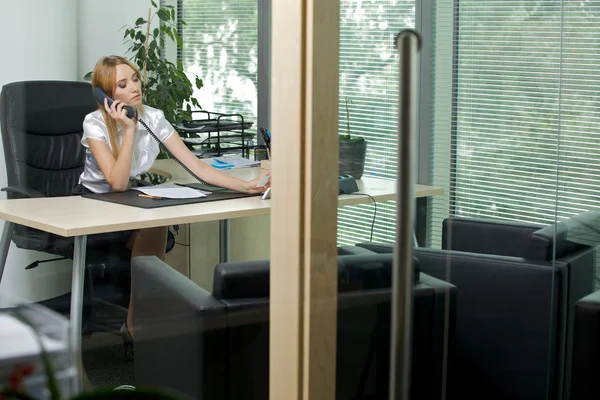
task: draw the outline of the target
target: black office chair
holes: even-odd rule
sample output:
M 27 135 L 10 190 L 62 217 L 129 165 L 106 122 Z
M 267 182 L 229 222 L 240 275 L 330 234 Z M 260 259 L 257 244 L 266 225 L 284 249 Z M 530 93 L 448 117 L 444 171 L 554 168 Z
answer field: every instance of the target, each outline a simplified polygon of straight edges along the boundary
M 70 196 L 84 167 L 85 148 L 80 144 L 84 116 L 97 108 L 89 83 L 64 81 L 22 81 L 4 85 L 0 94 L 0 120 L 7 175 L 8 187 L 0 189 L 7 192 L 8 199 L 64 196 Z M 129 236 L 129 232 L 116 232 L 108 234 L 91 235 L 87 238 L 84 313 L 84 332 L 103 330 L 101 321 L 95 320 L 96 300 L 100 299 L 109 304 L 118 304 L 121 315 L 128 303 L 130 283 L 130 252 L 124 245 Z M 34 250 L 72 259 L 74 248 L 74 238 L 66 238 L 24 226 L 15 224 L 11 240 L 21 249 Z M 68 302 L 52 303 L 51 307 L 62 313 L 69 310 Z M 94 297 L 101 285 L 105 296 Z M 50 268 L 51 263 L 47 263 L 39 268 Z

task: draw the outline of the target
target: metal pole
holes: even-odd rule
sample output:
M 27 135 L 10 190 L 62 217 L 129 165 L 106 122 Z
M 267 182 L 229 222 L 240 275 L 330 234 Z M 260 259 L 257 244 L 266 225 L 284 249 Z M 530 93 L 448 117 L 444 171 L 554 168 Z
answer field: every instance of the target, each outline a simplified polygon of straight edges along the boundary
M 393 279 L 392 284 L 392 310 L 390 380 L 390 400 L 408 400 L 410 395 L 411 334 L 412 330 L 412 256 L 414 220 L 414 189 L 416 169 L 414 163 L 416 151 L 415 143 L 418 120 L 418 53 L 420 49 L 420 36 L 415 30 L 404 30 L 396 37 L 396 46 L 399 51 L 399 109 L 398 140 L 397 205 L 396 243 L 394 251 Z
M 10 245 L 12 237 L 14 227 L 14 223 L 7 221 L 5 221 L 2 234 L 0 241 L 0 283 L 2 280 L 3 272 L 4 270 Z
M 70 331 L 69 342 L 71 353 L 72 363 L 77 369 L 79 379 L 76 380 L 73 393 L 79 393 L 82 388 L 81 378 L 83 375 L 81 352 L 82 326 L 83 291 L 84 287 L 85 260 L 87 236 L 75 236 L 74 245 L 73 270 L 71 296 L 70 323 Z
M 227 219 L 221 220 L 219 222 L 220 242 L 219 240 L 220 256 L 220 263 L 228 262 L 230 259 L 230 221 Z

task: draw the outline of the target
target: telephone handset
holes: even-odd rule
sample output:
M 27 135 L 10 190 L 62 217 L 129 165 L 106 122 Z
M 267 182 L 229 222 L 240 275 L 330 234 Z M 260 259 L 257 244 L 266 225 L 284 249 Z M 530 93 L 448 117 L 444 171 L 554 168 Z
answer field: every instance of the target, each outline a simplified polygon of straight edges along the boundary
M 194 173 L 182 162 L 171 153 L 164 144 L 152 131 L 141 118 L 137 117 L 137 119 L 148 132 L 167 153 L 172 158 L 178 163 L 191 175 L 200 183 L 200 185 L 192 184 L 181 185 L 191 187 L 197 189 L 211 191 L 223 191 L 228 189 L 210 184 L 204 181 Z M 100 105 L 104 106 L 104 99 L 106 99 L 109 107 L 112 105 L 113 101 L 100 87 L 95 87 L 93 90 L 93 94 L 96 100 Z M 122 106 L 127 112 L 127 117 L 132 118 L 136 117 L 137 113 L 134 107 L 128 106 Z
M 95 87 L 93 90 L 94 97 L 99 104 L 103 106 L 104 104 L 104 99 L 106 99 L 109 107 L 112 105 L 113 101 L 100 87 Z M 125 105 L 123 107 L 127 112 L 127 117 L 131 119 L 135 117 L 137 113 L 134 107 Z

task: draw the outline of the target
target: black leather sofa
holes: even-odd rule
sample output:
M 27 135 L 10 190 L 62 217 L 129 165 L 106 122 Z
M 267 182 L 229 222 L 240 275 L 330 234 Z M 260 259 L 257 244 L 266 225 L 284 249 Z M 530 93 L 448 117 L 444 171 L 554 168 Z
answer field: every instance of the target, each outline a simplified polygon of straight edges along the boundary
M 578 299 L 592 292 L 595 263 L 595 245 L 598 236 L 600 216 L 597 212 L 586 212 L 554 225 L 543 226 L 531 224 L 452 217 L 443 221 L 442 249 L 415 248 L 413 254 L 418 259 L 422 272 L 455 285 L 457 289 L 456 342 L 456 357 L 449 367 L 449 399 L 462 399 L 471 395 L 488 399 L 561 399 L 569 392 L 571 356 L 575 304 Z M 380 253 L 392 253 L 393 244 L 366 242 L 356 245 Z
M 132 260 L 135 345 L 135 384 L 174 389 L 198 399 L 231 400 L 268 399 L 269 383 L 269 261 L 259 261 L 218 264 L 215 269 L 213 293 L 209 293 L 156 258 L 152 257 L 139 257 Z M 390 287 L 392 256 L 364 252 L 360 254 L 338 256 L 339 288 L 337 328 L 337 399 L 388 399 L 389 381 L 391 292 Z M 414 320 L 412 354 L 412 399 L 442 399 L 447 358 L 453 357 L 454 319 L 456 288 L 452 285 L 422 273 L 415 272 L 414 299 Z M 447 332 L 448 348 L 444 348 L 444 337 Z

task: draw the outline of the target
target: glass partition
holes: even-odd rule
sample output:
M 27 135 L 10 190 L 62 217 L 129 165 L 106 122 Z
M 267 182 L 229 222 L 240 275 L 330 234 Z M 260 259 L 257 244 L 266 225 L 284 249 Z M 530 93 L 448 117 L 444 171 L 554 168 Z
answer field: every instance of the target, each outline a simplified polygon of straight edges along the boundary
M 262 145 L 271 141 L 269 97 L 275 77 L 270 77 L 270 38 L 258 34 L 272 3 L 267 1 L 150 1 L 150 25 L 145 1 L 128 3 L 119 13 L 89 1 L 59 0 L 51 7 L 24 1 L 4 6 L 0 31 L 8 37 L 18 31 L 24 46 L 7 44 L 0 82 L 0 114 L 5 176 L 0 177 L 2 226 L 0 295 L 42 305 L 69 326 L 70 363 L 79 369 L 82 389 L 163 390 L 176 398 L 265 399 L 292 375 L 299 387 L 318 378 L 330 385 L 322 390 L 340 399 L 388 399 L 391 387 L 413 399 L 439 399 L 468 397 L 566 399 L 591 390 L 587 375 L 594 364 L 594 330 L 578 310 L 593 310 L 600 285 L 597 268 L 599 240 L 597 110 L 600 3 L 592 1 L 348 0 L 339 1 L 339 49 L 337 103 L 321 115 L 333 127 L 310 137 L 327 144 L 316 151 L 304 124 L 272 133 L 279 145 L 297 143 L 298 153 L 288 149 L 281 172 L 299 179 L 303 188 L 284 186 L 269 199 L 246 183 L 273 170 Z M 138 94 L 148 107 L 140 117 L 167 142 L 176 130 L 177 144 L 168 145 L 197 175 L 250 195 L 225 201 L 216 189 L 203 200 L 165 205 L 170 199 L 139 196 L 145 185 L 194 184 L 196 179 L 150 141 L 144 125 L 115 125 L 112 135 L 91 93 L 89 74 L 101 57 L 112 54 L 132 59 L 131 75 L 109 82 L 112 98 L 135 102 Z M 398 251 L 398 199 L 399 128 L 402 53 L 394 45 L 398 33 L 413 28 L 421 39 L 416 90 L 418 127 L 412 155 L 415 183 L 412 187 L 414 240 Z M 292 89 L 285 105 L 307 118 L 296 88 L 323 72 L 303 64 L 295 72 L 304 79 L 275 81 Z M 327 164 L 331 151 L 339 153 L 337 176 L 320 190 L 309 183 L 323 183 L 304 168 Z M 272 281 L 273 254 L 271 232 L 275 227 L 281 244 L 298 244 Z M 275 311 L 293 310 L 274 336 L 271 295 L 284 289 L 297 306 L 278 304 Z M 155 110 L 170 101 L 158 91 L 146 96 L 157 79 L 175 78 L 163 87 L 187 94 L 163 115 Z M 270 216 L 273 196 L 286 196 L 304 211 L 273 220 Z M 394 301 L 400 290 L 394 283 L 399 273 L 409 270 L 410 301 L 403 310 Z M 181 121 L 176 111 L 187 106 L 213 114 Z M 333 189 L 339 190 L 336 212 L 310 214 L 311 210 L 323 211 Z M 150 52 L 163 45 L 156 58 L 141 59 L 145 34 L 150 32 Z M 251 168 L 224 168 L 240 156 Z M 395 325 L 402 311 L 410 313 L 410 324 Z M 172 62 L 171 69 L 159 70 L 160 60 Z M 407 332 L 406 348 L 395 340 Z M 278 383 L 270 380 L 274 371 L 284 377 Z M 22 26 L 32 27 L 31 35 L 21 35 Z M 112 173 L 123 167 L 122 181 Z M 131 53 L 129 38 L 139 43 Z M 100 199 L 91 192 L 108 192 Z M 178 87 L 189 78 L 192 86 Z M 289 2 L 290 9 L 305 3 Z M 404 372 L 408 381 L 396 380 Z

